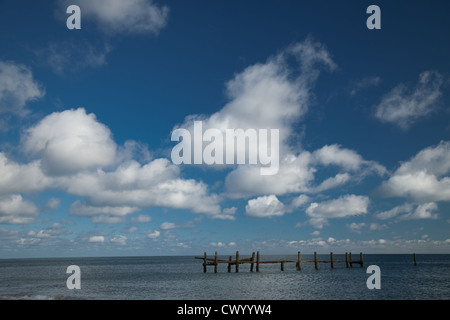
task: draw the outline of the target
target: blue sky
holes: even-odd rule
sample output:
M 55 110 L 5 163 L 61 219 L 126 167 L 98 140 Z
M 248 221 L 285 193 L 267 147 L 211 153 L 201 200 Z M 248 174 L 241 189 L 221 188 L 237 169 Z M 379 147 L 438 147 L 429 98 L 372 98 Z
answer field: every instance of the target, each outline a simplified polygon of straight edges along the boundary
M 151 1 L 83 0 L 23 1 L 1 1 L 0 6 L 0 246 L 0 258 L 19 257 L 140 255 L 187 255 L 218 251 L 222 254 L 257 251 L 274 253 L 363 251 L 369 253 L 448 253 L 450 248 L 450 84 L 448 3 L 444 1 L 255 1 Z M 255 165 L 175 165 L 171 159 L 173 129 L 192 128 L 193 120 L 201 120 L 206 128 L 280 129 L 280 165 L 277 175 L 261 176 Z M 373 3 L 381 8 L 381 30 L 368 30 L 366 8 Z M 81 30 L 69 30 L 66 25 L 68 5 L 77 4 L 81 10 Z

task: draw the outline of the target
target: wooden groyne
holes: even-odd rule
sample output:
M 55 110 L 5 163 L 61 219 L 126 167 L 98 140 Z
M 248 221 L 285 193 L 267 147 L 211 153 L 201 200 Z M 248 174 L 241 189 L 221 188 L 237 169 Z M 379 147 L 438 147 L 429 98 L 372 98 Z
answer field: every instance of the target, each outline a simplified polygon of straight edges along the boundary
M 235 272 L 239 272 L 239 266 L 242 264 L 250 264 L 250 272 L 253 272 L 255 265 L 258 273 L 262 264 L 280 264 L 281 271 L 284 271 L 285 264 L 290 263 L 295 263 L 297 270 L 302 270 L 302 263 L 314 263 L 315 268 L 317 271 L 319 263 L 329 263 L 332 269 L 336 263 L 345 263 L 346 268 L 353 267 L 353 264 L 358 264 L 363 268 L 363 254 L 361 251 L 359 255 L 359 260 L 353 260 L 352 253 L 345 253 L 345 260 L 335 260 L 333 252 L 330 252 L 330 260 L 319 260 L 318 257 L 317 252 L 314 252 L 313 260 L 303 260 L 300 251 L 297 254 L 297 260 L 263 260 L 258 250 L 255 258 L 255 251 L 250 258 L 240 258 L 238 250 L 234 260 L 232 256 L 229 256 L 228 260 L 220 259 L 219 260 L 217 250 L 213 258 L 208 258 L 205 251 L 203 257 L 195 257 L 195 259 L 203 260 L 203 272 L 207 272 L 207 266 L 214 266 L 214 272 L 217 272 L 219 264 L 228 264 L 227 271 L 230 272 L 233 265 L 235 268 Z

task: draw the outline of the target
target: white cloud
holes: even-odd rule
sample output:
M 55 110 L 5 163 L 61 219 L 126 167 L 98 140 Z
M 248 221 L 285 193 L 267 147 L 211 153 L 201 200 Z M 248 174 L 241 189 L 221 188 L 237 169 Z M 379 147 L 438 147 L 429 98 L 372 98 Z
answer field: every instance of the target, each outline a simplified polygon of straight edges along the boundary
M 344 148 L 338 145 L 327 145 L 311 153 L 307 151 L 300 152 L 297 156 L 290 154 L 281 159 L 279 171 L 276 175 L 268 176 L 262 176 L 256 166 L 240 166 L 227 175 L 225 183 L 229 197 L 241 197 L 268 194 L 282 195 L 290 193 L 316 193 L 335 188 L 350 181 L 358 181 L 362 178 L 370 174 L 384 175 L 387 172 L 385 167 L 374 161 L 364 160 L 362 156 L 352 150 Z M 340 171 L 335 176 L 327 178 L 315 186 L 315 175 L 321 168 L 331 166 Z
M 237 210 L 237 207 L 232 207 L 228 208 L 224 208 L 223 210 L 223 214 L 228 215 L 234 215 Z
M 105 241 L 104 236 L 93 236 L 89 237 L 88 241 L 90 242 L 97 243 L 103 243 Z
M 311 174 L 303 171 L 304 161 L 308 154 L 296 156 L 289 145 L 289 140 L 297 135 L 292 125 L 301 120 L 308 110 L 312 95 L 311 90 L 320 72 L 320 67 L 324 65 L 326 69 L 333 70 L 336 66 L 332 60 L 329 53 L 323 45 L 309 38 L 303 42 L 294 44 L 286 48 L 275 56 L 271 57 L 264 63 L 257 63 L 246 68 L 226 84 L 226 91 L 229 101 L 223 108 L 210 116 L 191 115 L 186 118 L 184 123 L 179 127 L 193 131 L 193 120 L 202 120 L 203 130 L 212 128 L 220 130 L 225 137 L 225 129 L 236 128 L 245 130 L 250 129 L 279 129 L 280 137 L 280 155 L 282 168 L 275 177 L 267 179 L 254 177 L 254 174 L 261 175 L 258 166 L 239 166 L 228 175 L 226 186 L 230 194 L 238 195 L 245 191 L 246 195 L 252 194 L 253 187 L 262 188 L 271 186 L 272 192 L 257 191 L 253 194 L 264 194 L 274 193 L 279 194 L 292 190 L 298 191 Z M 301 68 L 301 72 L 290 66 L 289 61 L 293 58 L 297 60 Z M 260 149 L 265 141 L 258 141 Z M 228 145 L 224 143 L 224 151 Z
M 333 200 L 330 200 L 319 203 L 313 202 L 306 210 L 306 212 L 309 217 L 309 222 L 318 228 L 321 228 L 328 223 L 328 219 L 339 218 L 344 218 L 367 213 L 368 212 L 369 198 L 365 196 L 350 195 L 346 195 Z
M 152 230 L 147 232 L 147 237 L 153 239 L 155 239 L 159 237 L 160 235 L 160 231 L 156 230 Z
M 179 209 L 189 209 L 195 213 L 202 213 L 216 219 L 234 219 L 234 210 L 222 210 L 219 204 L 221 199 L 218 195 L 210 194 L 207 184 L 191 179 L 180 179 L 180 168 L 172 164 L 166 159 L 155 159 L 142 164 L 128 157 L 136 153 L 128 147 L 128 152 L 117 151 L 117 146 L 108 127 L 97 121 L 94 114 L 87 114 L 83 108 L 52 113 L 27 130 L 22 139 L 21 148 L 34 158 L 29 164 L 19 164 L 9 159 L 4 153 L 0 153 L 0 196 L 28 192 L 44 191 L 50 188 L 85 198 L 74 202 L 70 209 L 71 214 L 90 217 L 95 223 L 110 223 L 123 221 L 124 216 L 144 208 L 158 206 Z M 130 148 L 135 149 L 136 143 Z
M 356 223 L 354 222 L 346 226 L 348 227 L 354 232 L 361 234 L 359 233 L 361 233 L 363 228 L 366 227 L 366 223 Z
M 56 209 L 60 206 L 61 200 L 62 199 L 54 198 L 50 198 L 45 205 L 45 209 L 48 210 L 52 210 Z
M 5 224 L 19 224 L 30 223 L 34 221 L 34 217 L 38 216 L 38 208 L 34 204 L 23 199 L 22 195 L 13 194 L 15 195 L 1 196 L 0 199 L 0 223 Z
M 450 178 L 448 175 L 450 172 L 450 141 L 442 141 L 439 145 L 426 148 L 420 152 L 410 160 L 402 164 L 394 173 L 390 178 L 381 185 L 380 190 L 383 195 L 392 197 L 395 196 L 407 197 L 420 202 L 446 201 L 450 201 Z
M 417 206 L 417 207 L 414 211 L 399 217 L 399 220 L 406 220 L 425 219 L 437 219 L 438 215 L 432 212 L 438 209 L 437 203 L 433 202 L 428 202 L 430 203 L 425 203 Z
M 313 153 L 314 160 L 319 164 L 327 166 L 334 165 L 342 168 L 348 171 L 361 171 L 359 170 L 373 171 L 380 175 L 384 174 L 387 171 L 384 167 L 373 161 L 368 161 L 363 159 L 363 157 L 353 150 L 351 150 L 335 144 L 331 145 L 326 145 L 321 148 L 317 150 Z
M 119 235 L 111 237 L 110 242 L 115 243 L 122 245 L 126 245 L 127 239 L 127 237 L 122 235 Z
M 78 172 L 82 170 L 99 168 L 113 164 L 116 150 L 116 143 L 112 140 L 110 130 L 104 125 L 98 122 L 94 114 L 87 114 L 83 108 L 79 108 L 50 114 L 33 127 L 28 129 L 24 138 L 24 149 L 31 154 L 41 157 L 41 162 L 43 170 L 49 175 L 64 175 Z
M 289 193 L 299 193 L 309 191 L 310 184 L 314 179 L 314 174 L 315 170 L 311 164 L 311 156 L 309 152 L 302 152 L 297 156 L 291 155 L 281 159 L 279 171 L 276 175 L 267 176 L 261 175 L 258 167 L 254 166 L 240 166 L 226 176 L 225 185 L 229 196 L 234 197 L 245 197 L 254 195 L 271 194 L 281 195 Z
M 209 244 L 213 247 L 223 248 L 227 248 L 236 246 L 236 243 L 234 242 L 230 242 L 227 244 L 223 242 L 219 242 L 221 241 L 217 242 L 212 242 Z
M 160 226 L 159 228 L 162 230 L 168 230 L 176 228 L 176 227 L 175 223 L 169 222 L 163 222 Z
M 336 239 L 332 237 L 330 237 L 327 239 L 327 243 L 331 244 L 336 242 Z
M 402 205 L 397 206 L 387 211 L 382 212 L 377 214 L 376 217 L 383 220 L 394 218 L 397 218 L 397 221 L 411 220 L 418 219 L 436 219 L 438 216 L 438 214 L 432 212 L 438 209 L 437 203 L 433 202 L 429 202 L 427 203 L 423 203 L 418 205 L 414 205 L 410 203 L 406 203 Z
M 52 180 L 43 173 L 41 169 L 41 164 L 40 160 L 31 162 L 31 163 L 22 165 L 15 162 L 8 158 L 5 154 L 0 152 L 0 195 L 5 194 L 11 194 L 25 192 L 41 191 L 52 185 Z
M 26 116 L 30 111 L 25 107 L 27 103 L 43 97 L 45 93 L 44 89 L 34 80 L 31 70 L 26 66 L 10 61 L 4 61 L 0 60 L 0 114 L 5 113 L 11 113 L 20 116 Z
M 435 111 L 437 107 L 437 102 L 441 95 L 441 87 L 443 83 L 443 76 L 436 72 L 432 71 L 425 71 L 419 75 L 419 81 L 413 89 L 403 84 L 397 86 L 391 91 L 383 97 L 380 103 L 376 108 L 375 117 L 384 122 L 389 122 L 397 125 L 401 128 L 405 130 L 409 128 L 414 123 L 425 116 Z
M 407 203 L 399 206 L 397 206 L 387 211 L 383 211 L 383 212 L 377 214 L 376 217 L 383 220 L 392 218 L 397 216 L 401 214 L 402 213 L 408 212 L 412 210 L 413 206 L 412 204 Z
M 269 217 L 280 216 L 285 215 L 286 209 L 283 203 L 281 203 L 275 195 L 270 195 L 268 196 L 263 196 L 253 199 L 249 200 L 246 206 L 246 215 L 251 217 L 264 218 Z
M 328 178 L 321 183 L 320 185 L 315 188 L 314 189 L 315 192 L 319 192 L 337 187 L 346 183 L 350 180 L 351 176 L 347 173 L 340 173 L 333 177 Z
M 79 5 L 81 10 L 82 17 L 97 23 L 103 32 L 110 34 L 136 34 L 147 33 L 158 34 L 161 29 L 166 25 L 170 8 L 166 6 L 160 6 L 149 0 L 129 0 L 125 1 L 119 0 L 72 0 L 62 2 L 65 10 L 67 3 Z
M 246 68 L 226 84 L 226 90 L 229 100 L 221 110 L 209 116 L 193 115 L 187 116 L 183 124 L 175 127 L 189 130 L 193 135 L 193 124 L 195 120 L 202 121 L 203 130 L 214 128 L 219 130 L 225 137 L 225 130 L 230 128 L 251 129 L 280 129 L 280 160 L 278 173 L 274 175 L 261 175 L 260 165 L 238 165 L 225 177 L 226 196 L 233 198 L 243 198 L 270 194 L 281 195 L 292 193 L 319 192 L 339 186 L 352 180 L 357 180 L 368 174 L 385 174 L 385 168 L 375 162 L 365 160 L 356 152 L 337 145 L 328 145 L 314 152 L 302 151 L 296 146 L 298 135 L 293 125 L 302 120 L 310 107 L 313 96 L 312 90 L 322 69 L 333 71 L 337 67 L 325 46 L 309 37 L 305 41 L 292 44 L 263 63 L 257 63 Z M 333 177 L 326 179 L 319 185 L 314 185 L 316 166 L 333 166 L 340 171 Z M 292 60 L 297 61 L 299 66 L 292 66 Z M 224 142 L 224 155 L 228 141 Z
M 387 225 L 385 224 L 371 223 L 369 227 L 370 230 L 382 230 L 387 228 Z
M 292 199 L 291 207 L 295 209 L 305 205 L 306 203 L 310 202 L 310 197 L 306 195 L 303 194 L 297 197 L 293 200 Z
M 81 173 L 75 176 L 58 178 L 60 185 L 67 189 L 68 193 L 86 197 L 89 205 L 100 207 L 104 206 L 113 207 L 144 208 L 154 206 L 159 206 L 180 209 L 190 209 L 195 213 L 203 213 L 212 218 L 222 218 L 229 215 L 223 215 L 219 203 L 220 199 L 217 195 L 209 194 L 207 185 L 192 179 L 187 180 L 178 178 L 179 168 L 171 163 L 166 159 L 156 159 L 144 165 L 131 161 L 120 165 L 116 170 L 107 172 L 102 170 L 91 172 Z

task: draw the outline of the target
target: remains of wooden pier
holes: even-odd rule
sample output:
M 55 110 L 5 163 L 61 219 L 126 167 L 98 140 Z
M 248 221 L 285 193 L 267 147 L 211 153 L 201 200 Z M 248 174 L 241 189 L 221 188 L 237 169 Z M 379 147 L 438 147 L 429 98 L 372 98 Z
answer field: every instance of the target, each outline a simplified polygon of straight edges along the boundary
M 358 264 L 363 268 L 363 254 L 361 251 L 359 255 L 359 260 L 353 260 L 352 253 L 345 253 L 345 260 L 335 260 L 334 257 L 333 252 L 330 253 L 330 260 L 318 260 L 317 252 L 314 252 L 314 260 L 302 260 L 300 250 L 297 255 L 297 260 L 262 260 L 259 251 L 256 252 L 256 261 L 255 258 L 255 251 L 250 258 L 239 258 L 239 251 L 237 251 L 234 261 L 230 255 L 228 260 L 219 259 L 217 251 L 216 250 L 214 258 L 208 258 L 205 251 L 203 257 L 195 257 L 195 259 L 203 260 L 203 272 L 207 272 L 207 266 L 214 266 L 214 272 L 217 273 L 218 265 L 222 263 L 224 264 L 228 264 L 227 272 L 231 272 L 231 267 L 235 265 L 235 272 L 239 272 L 239 265 L 247 263 L 250 264 L 250 272 L 253 272 L 255 263 L 256 265 L 256 272 L 260 272 L 260 264 L 280 264 L 281 271 L 284 271 L 284 265 L 287 263 L 296 263 L 297 270 L 301 270 L 302 266 L 302 263 L 314 263 L 315 268 L 317 271 L 319 263 L 330 263 L 330 267 L 333 268 L 335 263 L 346 263 L 346 268 L 353 267 L 353 264 Z

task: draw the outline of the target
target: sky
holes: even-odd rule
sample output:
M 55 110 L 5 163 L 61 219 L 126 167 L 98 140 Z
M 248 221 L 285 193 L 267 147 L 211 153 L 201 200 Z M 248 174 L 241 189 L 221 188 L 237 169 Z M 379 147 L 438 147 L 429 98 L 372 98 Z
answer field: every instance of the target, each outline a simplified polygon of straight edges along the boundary
M 290 254 L 359 251 L 366 253 L 450 253 L 450 80 L 449 1 L 263 1 L 97 0 L 49 0 L 45 1 L 3 0 L 0 9 L 0 258 L 93 256 L 200 255 L 204 252 L 221 254 L 261 252 Z M 173 139 L 172 133 L 181 128 L 195 136 L 195 123 L 202 123 L 200 147 L 215 146 L 214 153 L 225 151 L 228 142 L 213 145 L 226 130 L 279 130 L 277 142 L 278 164 L 276 174 L 262 175 L 263 162 L 191 163 L 173 162 L 173 152 L 183 139 Z M 72 4 L 80 8 L 79 18 L 66 9 Z M 210 129 L 217 134 L 206 141 L 202 133 Z M 368 28 L 367 21 L 377 21 L 381 28 Z M 68 28 L 68 22 L 79 22 L 81 28 Z M 375 3 L 380 15 L 366 9 Z M 269 146 L 259 139 L 257 148 Z M 243 146 L 249 153 L 254 144 Z

